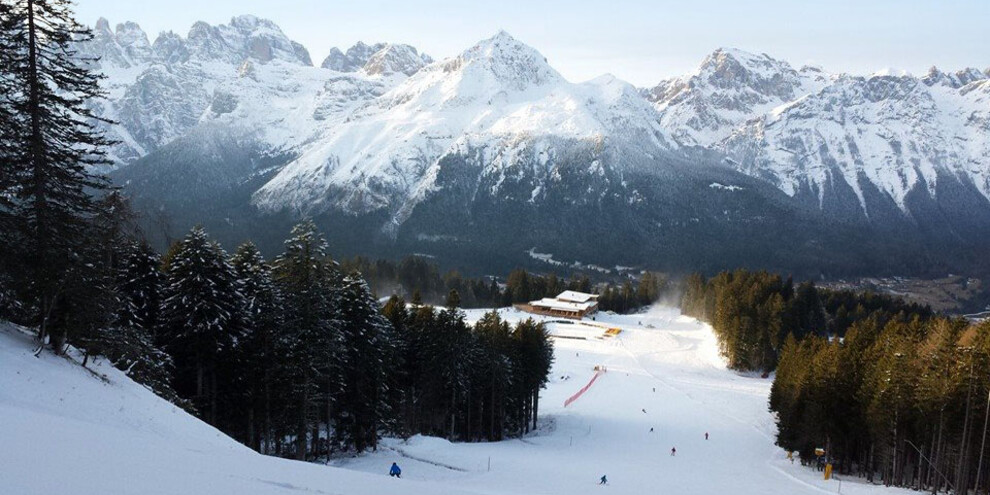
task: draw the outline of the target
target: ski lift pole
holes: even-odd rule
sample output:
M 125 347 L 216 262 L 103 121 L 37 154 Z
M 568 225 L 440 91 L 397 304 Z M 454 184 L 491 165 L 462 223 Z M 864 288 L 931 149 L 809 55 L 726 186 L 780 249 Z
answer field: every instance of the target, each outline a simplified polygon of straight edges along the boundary
M 979 493 L 979 488 L 982 474 L 984 454 L 986 442 L 987 428 L 990 421 L 990 391 L 988 391 L 987 407 L 986 409 L 983 433 L 977 470 L 974 493 Z
M 955 488 L 944 473 L 941 472 L 932 462 L 927 456 L 925 456 L 919 448 L 909 440 L 903 440 L 915 450 L 919 453 L 919 458 L 923 460 L 928 463 L 935 473 L 939 475 L 949 488 L 955 491 Z

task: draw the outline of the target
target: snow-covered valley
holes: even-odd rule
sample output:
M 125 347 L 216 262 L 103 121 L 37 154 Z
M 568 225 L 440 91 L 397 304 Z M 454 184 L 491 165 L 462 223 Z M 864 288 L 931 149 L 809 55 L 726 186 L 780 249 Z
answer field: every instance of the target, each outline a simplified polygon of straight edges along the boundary
M 385 439 L 377 452 L 333 461 L 332 466 L 279 459 L 257 454 L 156 396 L 105 364 L 90 365 L 93 373 L 66 359 L 46 353 L 34 358 L 32 338 L 11 324 L 0 327 L 0 492 L 21 495 L 61 493 L 90 494 L 400 494 L 474 493 L 499 494 L 667 493 L 690 494 L 795 494 L 838 493 L 840 481 L 824 481 L 818 472 L 787 461 L 784 452 L 773 445 L 774 423 L 766 405 L 771 380 L 727 371 L 719 355 L 711 328 L 670 308 L 656 306 L 641 314 L 622 316 L 603 314 L 583 324 L 546 320 L 555 340 L 555 362 L 548 386 L 541 395 L 541 428 L 527 437 L 494 443 L 453 444 L 438 438 Z M 843 478 L 840 493 L 854 494 L 907 493 Z M 562 404 L 594 376 L 596 366 L 607 369 L 581 397 L 565 408 Z M 393 460 L 403 468 L 402 480 L 389 478 L 386 471 Z M 528 315 L 515 310 L 501 308 L 503 318 L 514 322 Z M 606 328 L 620 328 L 623 332 L 609 340 L 601 337 Z M 468 310 L 468 321 L 480 318 L 484 310 Z M 597 486 L 600 476 L 608 475 L 609 487 Z

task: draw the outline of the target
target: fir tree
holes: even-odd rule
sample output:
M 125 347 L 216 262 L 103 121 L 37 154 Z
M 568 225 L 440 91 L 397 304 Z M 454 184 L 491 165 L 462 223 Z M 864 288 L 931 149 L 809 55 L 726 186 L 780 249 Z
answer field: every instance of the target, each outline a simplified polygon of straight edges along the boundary
M 391 354 L 391 325 L 379 310 L 378 304 L 364 280 L 356 273 L 344 278 L 340 304 L 341 329 L 344 354 L 342 366 L 342 387 L 337 410 L 338 435 L 342 437 L 343 443 L 360 451 L 368 447 L 377 448 L 377 437 L 387 415 L 387 377 L 391 369 L 385 358 Z
M 55 350 L 59 352 L 68 335 L 70 316 L 67 310 L 87 307 L 84 303 L 65 301 L 70 284 L 83 285 L 85 268 L 93 263 L 84 257 L 90 254 L 84 247 L 90 234 L 89 223 L 98 210 L 91 193 L 105 188 L 107 181 L 94 173 L 94 169 L 107 163 L 104 148 L 109 143 L 93 124 L 100 119 L 89 110 L 85 102 L 102 96 L 97 75 L 88 69 L 72 47 L 91 38 L 91 32 L 72 19 L 71 4 L 68 0 L 20 0 L 6 5 L 2 13 L 3 61 L 1 79 L 17 88 L 6 95 L 6 102 L 16 119 L 4 118 L 6 144 L 18 151 L 3 153 L 14 176 L 13 212 L 21 235 L 21 261 L 25 269 L 22 275 L 37 315 L 35 319 L 42 344 L 50 335 Z
M 304 221 L 293 228 L 289 239 L 285 240 L 285 252 L 275 260 L 274 278 L 284 298 L 286 339 L 290 355 L 286 372 L 291 376 L 293 388 L 297 446 L 296 457 L 301 460 L 307 457 L 308 435 L 319 414 L 318 405 L 323 405 L 329 433 L 329 421 L 333 416 L 334 401 L 340 389 L 341 341 L 339 316 L 337 310 L 339 294 L 334 282 L 337 277 L 335 264 L 326 254 L 326 242 L 311 221 Z
M 118 321 L 120 325 L 141 330 L 149 336 L 152 342 L 161 343 L 159 336 L 162 324 L 160 313 L 164 286 L 164 274 L 160 271 L 161 261 L 160 257 L 149 245 L 142 243 L 132 244 L 117 274 L 117 289 L 121 302 L 118 315 Z
M 242 336 L 239 340 L 230 368 L 234 389 L 238 391 L 237 410 L 247 421 L 234 421 L 239 430 L 243 427 L 243 435 L 238 435 L 248 445 L 261 452 L 267 453 L 272 451 L 275 438 L 274 427 L 275 402 L 279 399 L 279 384 L 282 377 L 279 360 L 285 353 L 284 318 L 283 300 L 274 282 L 271 268 L 253 243 L 248 242 L 239 246 L 231 261 L 244 299 L 244 310 L 241 314 Z
M 218 365 L 220 360 L 233 346 L 241 332 L 237 316 L 244 308 L 235 273 L 223 249 L 209 238 L 201 227 L 194 227 L 182 241 L 168 268 L 162 308 L 162 317 L 167 329 L 169 348 L 176 361 L 179 391 L 191 398 L 193 403 L 207 421 L 215 425 L 218 417 L 219 388 Z

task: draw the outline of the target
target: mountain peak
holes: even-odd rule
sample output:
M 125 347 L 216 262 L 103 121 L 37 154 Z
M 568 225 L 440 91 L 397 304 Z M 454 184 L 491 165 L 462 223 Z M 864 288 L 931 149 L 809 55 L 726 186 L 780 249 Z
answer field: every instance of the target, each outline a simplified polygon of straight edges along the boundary
M 504 30 L 500 30 L 492 37 L 481 41 L 465 51 L 457 58 L 447 62 L 444 66 L 444 71 L 463 70 L 481 70 L 489 73 L 499 80 L 508 83 L 519 89 L 531 84 L 540 85 L 563 80 L 562 76 L 550 66 L 545 57 L 535 49 L 517 40 Z
M 412 46 L 401 44 L 388 44 L 373 54 L 368 60 L 363 68 L 368 75 L 386 75 L 401 72 L 408 76 L 416 72 L 431 60 L 428 56 L 422 55 Z
M 732 79 L 744 78 L 749 75 L 753 75 L 768 79 L 772 78 L 776 72 L 784 71 L 793 72 L 792 67 L 785 62 L 776 60 L 765 54 L 757 54 L 734 48 L 720 47 L 707 56 L 703 60 L 698 70 L 698 74 L 711 74 Z
M 109 21 L 104 17 L 100 17 L 96 22 L 95 26 L 95 30 L 99 32 L 104 32 L 108 33 L 111 32 Z
M 191 54 L 209 60 L 223 60 L 239 66 L 245 59 L 249 58 L 265 63 L 276 59 L 295 64 L 312 65 L 308 52 L 303 46 L 289 39 L 273 21 L 250 15 L 240 15 L 231 18 L 230 23 L 213 26 L 201 21 L 195 23 L 190 30 L 187 39 Z
M 932 86 L 938 84 L 956 89 L 960 88 L 973 82 L 986 79 L 990 74 L 985 73 L 975 68 L 970 67 L 959 70 L 953 73 L 946 73 L 932 66 L 924 77 L 921 78 L 922 82 L 928 86 Z
M 370 45 L 358 40 L 354 45 L 349 48 L 344 52 L 337 47 L 333 47 L 328 55 L 321 64 L 322 68 L 343 72 L 354 72 L 359 70 L 367 64 L 372 55 L 386 47 L 387 43 L 375 43 Z
M 760 66 L 769 63 L 780 63 L 766 54 L 758 54 L 731 47 L 719 47 L 703 59 L 701 66 L 702 69 L 709 67 L 720 67 L 733 63 L 748 67 Z

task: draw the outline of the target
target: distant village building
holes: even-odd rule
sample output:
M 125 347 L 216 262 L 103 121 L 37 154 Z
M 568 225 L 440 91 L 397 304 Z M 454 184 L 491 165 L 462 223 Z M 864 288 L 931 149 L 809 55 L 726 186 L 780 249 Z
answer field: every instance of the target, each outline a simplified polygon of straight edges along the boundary
M 567 290 L 563 292 L 554 298 L 544 298 L 522 305 L 517 305 L 520 309 L 537 314 L 577 319 L 596 313 L 598 309 L 598 295 Z

